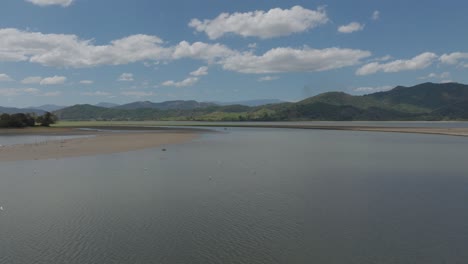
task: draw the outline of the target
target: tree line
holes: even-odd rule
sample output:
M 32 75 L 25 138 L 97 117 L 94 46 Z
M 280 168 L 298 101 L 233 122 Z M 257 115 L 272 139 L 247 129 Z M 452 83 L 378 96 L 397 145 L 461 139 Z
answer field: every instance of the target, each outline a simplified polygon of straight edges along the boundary
M 44 115 L 38 116 L 34 114 L 25 113 L 21 113 L 9 114 L 4 113 L 0 115 L 0 128 L 14 128 L 33 127 L 37 125 L 41 126 L 48 127 L 53 124 L 58 120 L 56 116 L 50 112 L 46 112 Z

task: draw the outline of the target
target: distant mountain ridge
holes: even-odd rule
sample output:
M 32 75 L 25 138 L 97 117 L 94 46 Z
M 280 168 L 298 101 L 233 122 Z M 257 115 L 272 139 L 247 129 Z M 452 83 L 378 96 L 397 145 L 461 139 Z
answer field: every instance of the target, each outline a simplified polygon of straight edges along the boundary
M 384 121 L 391 120 L 468 120 L 468 85 L 456 83 L 445 83 L 441 84 L 429 83 L 425 83 L 410 87 L 399 86 L 389 91 L 359 96 L 350 95 L 343 92 L 328 92 L 311 97 L 295 103 L 288 102 L 251 107 L 243 105 L 232 105 L 222 106 L 209 103 L 201 103 L 194 101 L 171 101 L 159 103 L 146 102 L 137 102 L 112 108 L 102 108 L 85 105 L 78 105 L 60 110 L 55 113 L 62 119 L 79 120 L 97 119 L 102 120 L 192 120 L 217 121 L 243 121 L 247 120 L 258 121 L 313 120 L 329 120 L 333 121 L 366 120 Z
M 243 105 L 253 107 L 264 105 L 271 104 L 285 103 L 287 101 L 283 101 L 278 99 L 257 99 L 253 100 L 236 101 L 228 102 L 212 102 L 218 105 L 223 105 L 221 106 L 230 105 Z
M 119 104 L 106 102 L 100 102 L 100 103 L 93 105 L 95 106 L 107 108 L 111 108 L 119 106 Z
M 183 110 L 187 110 L 206 107 L 215 105 L 212 103 L 199 102 L 192 100 L 185 101 L 183 100 L 176 100 L 172 101 L 167 101 L 158 103 L 154 103 L 149 101 L 143 101 L 135 102 L 114 107 L 114 108 L 121 109 L 131 110 L 132 109 L 150 109 L 167 110 L 176 109 Z
M 47 105 L 35 106 L 37 107 L 31 106 L 33 107 L 28 107 L 28 109 L 38 109 L 43 111 L 50 112 L 56 111 L 67 107 L 68 106 L 63 106 L 51 104 L 45 104 Z
M 367 120 L 383 121 L 398 120 L 468 120 L 468 85 L 457 83 L 423 83 L 410 87 L 398 86 L 388 91 L 356 96 L 341 92 L 326 92 L 295 103 L 286 102 L 256 106 L 248 106 L 239 104 L 229 105 L 220 105 L 189 100 L 188 101 L 180 100 L 157 103 L 143 101 L 111 107 L 104 107 L 89 105 L 76 105 L 55 111 L 59 118 L 63 120 L 192 120 L 215 121 L 274 121 L 297 120 L 328 120 L 332 121 Z M 10 109 L 2 111 L 16 112 L 27 112 L 34 111 L 34 109 Z
M 38 109 L 28 108 L 23 108 L 5 107 L 1 107 L 0 105 L 0 114 L 3 113 L 9 114 L 24 113 L 33 113 L 39 115 L 41 115 L 45 113 L 46 111 Z

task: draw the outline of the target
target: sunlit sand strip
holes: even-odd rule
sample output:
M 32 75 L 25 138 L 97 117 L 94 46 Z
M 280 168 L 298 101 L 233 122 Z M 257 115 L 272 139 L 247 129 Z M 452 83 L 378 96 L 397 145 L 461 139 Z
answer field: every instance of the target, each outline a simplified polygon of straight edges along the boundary
M 150 148 L 154 148 L 169 144 L 175 144 L 189 141 L 197 137 L 197 133 L 146 132 L 144 133 L 109 133 L 99 134 L 94 137 L 84 138 L 78 138 L 56 141 L 50 141 L 38 144 L 13 145 L 0 148 L 0 161 L 38 160 L 49 159 L 55 159 L 71 157 L 116 153 Z

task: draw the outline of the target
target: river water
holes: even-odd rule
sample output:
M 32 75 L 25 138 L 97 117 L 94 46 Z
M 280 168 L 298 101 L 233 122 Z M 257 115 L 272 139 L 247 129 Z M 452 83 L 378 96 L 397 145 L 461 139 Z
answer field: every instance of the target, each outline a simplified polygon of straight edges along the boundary
M 189 143 L 167 146 L 164 152 L 160 148 L 98 156 L 48 160 L 0 162 L 0 242 L 0 264 L 33 263 L 41 264 L 60 263 L 146 263 L 360 263 L 462 263 L 468 259 L 468 138 L 447 136 L 343 131 L 243 128 L 229 128 L 218 133 L 206 134 Z

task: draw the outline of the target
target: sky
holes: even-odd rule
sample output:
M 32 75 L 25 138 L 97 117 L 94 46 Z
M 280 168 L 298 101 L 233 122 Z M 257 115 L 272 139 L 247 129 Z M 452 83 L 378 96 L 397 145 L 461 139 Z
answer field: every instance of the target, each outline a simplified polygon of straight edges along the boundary
M 468 1 L 456 0 L 435 1 L 367 0 L 344 1 L 238 0 L 38 0 L 0 0 L 0 105 L 18 107 L 38 106 L 45 104 L 68 105 L 83 103 L 113 102 L 119 104 L 146 100 L 157 102 L 169 100 L 232 101 L 259 99 L 276 99 L 296 101 L 327 91 L 342 91 L 352 94 L 363 94 L 386 90 L 399 85 L 409 86 L 425 82 L 451 82 L 468 83 L 468 15 Z

